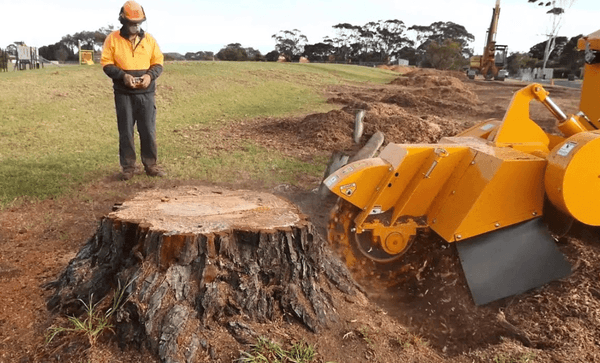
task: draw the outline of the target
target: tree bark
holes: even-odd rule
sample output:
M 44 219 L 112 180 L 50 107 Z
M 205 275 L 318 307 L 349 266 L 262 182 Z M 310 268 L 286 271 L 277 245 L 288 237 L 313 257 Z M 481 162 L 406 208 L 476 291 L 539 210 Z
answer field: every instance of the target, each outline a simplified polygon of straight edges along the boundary
M 292 204 L 271 194 L 210 188 L 189 187 L 169 190 L 153 190 L 142 193 L 132 200 L 115 207 L 114 211 L 100 221 L 97 231 L 87 242 L 58 279 L 48 285 L 55 290 L 48 302 L 49 309 L 69 315 L 77 315 L 83 313 L 83 301 L 110 301 L 119 290 L 125 288 L 126 301 L 115 315 L 115 330 L 119 344 L 145 346 L 166 362 L 193 362 L 201 355 L 216 355 L 208 330 L 224 329 L 241 345 L 254 342 L 258 336 L 252 327 L 252 323 L 267 323 L 280 319 L 286 319 L 316 332 L 337 321 L 336 296 L 359 293 L 358 288 L 342 263 L 331 255 L 324 241 L 306 217 Z

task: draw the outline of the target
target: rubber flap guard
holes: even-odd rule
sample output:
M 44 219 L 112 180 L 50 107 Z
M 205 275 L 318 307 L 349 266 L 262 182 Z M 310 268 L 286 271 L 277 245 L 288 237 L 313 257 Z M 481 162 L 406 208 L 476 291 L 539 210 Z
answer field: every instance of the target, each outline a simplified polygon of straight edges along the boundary
M 462 266 L 474 301 L 479 306 L 509 296 L 522 293 L 550 282 L 568 276 L 571 272 L 571 267 L 569 263 L 558 249 L 544 222 L 539 217 L 529 221 L 475 237 L 456 243 Z

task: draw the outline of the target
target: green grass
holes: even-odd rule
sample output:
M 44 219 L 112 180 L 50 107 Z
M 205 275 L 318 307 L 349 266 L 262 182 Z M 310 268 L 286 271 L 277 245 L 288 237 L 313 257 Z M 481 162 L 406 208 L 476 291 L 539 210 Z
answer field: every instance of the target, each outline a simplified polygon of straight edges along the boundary
M 249 352 L 241 352 L 241 357 L 236 361 L 240 363 L 311 363 L 316 361 L 316 354 L 314 347 L 303 341 L 293 344 L 289 350 L 285 350 L 281 345 L 268 339 L 263 337 L 259 337 L 257 343 L 253 344 Z
M 234 149 L 208 153 L 201 140 L 194 144 L 186 143 L 176 131 L 198 125 L 212 130 L 258 117 L 280 117 L 330 111 L 333 106 L 325 102 L 323 91 L 330 85 L 363 83 L 388 83 L 397 76 L 393 72 L 372 68 L 347 65 L 238 62 L 184 62 L 165 65 L 165 71 L 158 81 L 157 102 L 157 133 L 160 163 L 169 173 L 170 178 L 206 180 L 212 182 L 236 181 L 242 178 L 268 183 L 293 182 L 299 174 L 320 176 L 326 161 L 321 157 L 308 161 L 282 155 L 248 141 L 239 141 Z M 22 198 L 43 199 L 67 193 L 75 186 L 91 182 L 118 172 L 118 137 L 111 80 L 105 76 L 99 65 L 53 67 L 37 70 L 0 73 L 0 208 Z
M 73 316 L 67 317 L 69 323 L 69 327 L 55 326 L 49 327 L 46 337 L 46 343 L 49 344 L 58 334 L 79 334 L 85 336 L 88 340 L 90 346 L 94 346 L 102 333 L 108 330 L 112 331 L 113 326 L 110 320 L 113 316 L 124 304 L 129 297 L 125 297 L 125 291 L 133 281 L 132 279 L 128 284 L 122 287 L 119 280 L 118 285 L 114 292 L 111 305 L 103 314 L 98 307 L 102 303 L 102 299 L 94 305 L 93 300 L 93 294 L 89 299 L 89 304 L 79 298 L 85 309 L 84 317 L 81 318 Z

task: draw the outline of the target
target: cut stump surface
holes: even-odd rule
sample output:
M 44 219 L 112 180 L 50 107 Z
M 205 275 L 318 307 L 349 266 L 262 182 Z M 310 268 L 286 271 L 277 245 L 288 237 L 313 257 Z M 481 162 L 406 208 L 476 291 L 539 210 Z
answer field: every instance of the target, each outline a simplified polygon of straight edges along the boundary
M 299 223 L 306 223 L 306 219 L 293 204 L 272 194 L 249 191 L 228 191 L 216 188 L 196 188 L 187 189 L 161 190 L 152 190 L 139 194 L 133 199 L 122 204 L 108 217 L 125 221 L 139 221 L 143 223 L 152 225 L 151 230 L 174 231 L 181 233 L 215 233 L 233 229 L 240 230 L 279 229 L 293 226 Z
M 166 362 L 182 362 L 216 358 L 229 360 L 235 352 L 256 341 L 259 336 L 260 325 L 281 320 L 296 324 L 315 332 L 337 322 L 336 302 L 348 294 L 362 296 L 343 264 L 329 253 L 325 243 L 305 216 L 291 202 L 270 194 L 250 191 L 235 191 L 211 187 L 181 187 L 175 189 L 149 190 L 122 204 L 114 206 L 114 211 L 102 219 L 97 230 L 58 279 L 49 285 L 56 290 L 47 305 L 50 309 L 70 315 L 82 314 L 84 307 L 80 300 L 98 302 L 110 301 L 120 288 L 125 290 L 126 301 L 114 317 L 119 344 L 145 346 Z M 231 341 L 231 352 L 215 352 L 210 343 L 216 338 L 223 347 L 223 341 Z

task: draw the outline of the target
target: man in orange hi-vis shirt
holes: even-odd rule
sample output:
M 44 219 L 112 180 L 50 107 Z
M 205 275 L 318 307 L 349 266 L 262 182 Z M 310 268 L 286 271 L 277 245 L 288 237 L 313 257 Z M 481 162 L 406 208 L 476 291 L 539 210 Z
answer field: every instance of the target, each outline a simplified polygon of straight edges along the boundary
M 120 10 L 119 20 L 123 26 L 118 30 L 108 35 L 104 43 L 101 61 L 104 71 L 113 81 L 113 85 L 119 135 L 119 149 L 120 163 L 122 170 L 120 177 L 124 181 L 132 178 L 136 169 L 136 158 L 134 138 L 134 126 L 136 122 L 140 138 L 141 154 L 141 160 L 147 175 L 152 176 L 164 176 L 165 174 L 157 165 L 155 82 L 162 72 L 164 58 L 155 39 L 139 27 L 146 19 L 145 12 L 141 6 L 134 1 L 127 1 Z

